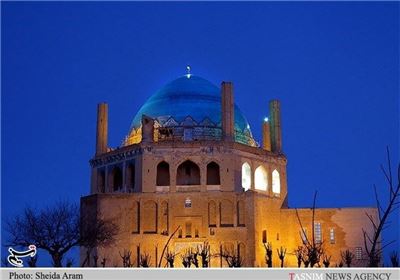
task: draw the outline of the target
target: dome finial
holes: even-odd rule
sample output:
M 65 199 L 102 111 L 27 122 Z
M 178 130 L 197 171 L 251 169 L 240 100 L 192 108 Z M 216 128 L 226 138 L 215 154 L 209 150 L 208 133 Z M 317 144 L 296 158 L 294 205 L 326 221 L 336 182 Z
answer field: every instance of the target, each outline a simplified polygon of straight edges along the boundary
M 188 65 L 186 67 L 187 73 L 186 75 L 188 79 L 189 78 L 191 77 L 191 67 L 192 66 Z

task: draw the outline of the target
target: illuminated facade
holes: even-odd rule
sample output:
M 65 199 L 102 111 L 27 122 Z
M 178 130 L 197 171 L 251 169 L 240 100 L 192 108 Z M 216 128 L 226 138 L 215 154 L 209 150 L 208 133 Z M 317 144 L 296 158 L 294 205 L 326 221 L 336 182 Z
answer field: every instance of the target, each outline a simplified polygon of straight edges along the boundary
M 228 266 L 220 255 L 221 251 L 229 251 L 242 256 L 244 267 L 266 267 L 264 243 L 269 242 L 273 248 L 273 266 L 279 266 L 280 262 L 275 251 L 282 246 L 287 248 L 285 266 L 297 266 L 297 260 L 293 252 L 304 242 L 295 210 L 288 207 L 288 195 L 286 165 L 287 161 L 282 149 L 280 110 L 279 100 L 271 100 L 269 110 L 269 118 L 264 120 L 262 130 L 263 137 L 261 146 L 254 140 L 248 123 L 238 106 L 234 104 L 232 82 L 223 82 L 219 88 L 203 78 L 188 74 L 169 83 L 149 98 L 133 119 L 128 134 L 118 148 L 109 148 L 107 144 L 108 106 L 102 102 L 98 107 L 96 155 L 90 161 L 92 170 L 90 195 L 82 198 L 81 205 L 83 212 L 109 219 L 118 224 L 120 228 L 116 244 L 105 248 L 97 248 L 93 253 L 101 258 L 107 257 L 107 266 L 122 266 L 121 252 L 128 250 L 132 251 L 131 260 L 134 266 L 138 266 L 140 254 L 149 254 L 152 266 L 159 263 L 164 245 L 176 229 L 167 249 L 171 252 L 181 253 L 206 241 L 210 244 L 212 256 L 210 267 Z M 311 222 L 312 209 L 297 209 L 307 236 L 314 231 L 316 242 L 322 242 L 327 255 L 331 255 L 331 266 L 340 263 L 340 252 L 348 249 L 359 256 L 353 263 L 357 266 L 364 266 L 366 257 L 363 251 L 362 230 L 372 231 L 366 212 L 376 217 L 376 208 L 331 208 L 316 210 L 314 230 Z M 176 257 L 175 267 L 182 266 L 181 258 Z M 163 258 L 162 267 L 167 262 Z

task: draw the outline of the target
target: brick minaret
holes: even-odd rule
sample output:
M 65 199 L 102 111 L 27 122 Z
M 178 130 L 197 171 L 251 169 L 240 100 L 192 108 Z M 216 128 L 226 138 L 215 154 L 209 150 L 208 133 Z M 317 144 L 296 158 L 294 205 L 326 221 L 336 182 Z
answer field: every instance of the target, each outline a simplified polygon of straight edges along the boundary
M 97 113 L 97 123 L 96 144 L 96 155 L 99 155 L 104 153 L 107 152 L 108 138 L 108 104 L 106 103 L 100 103 L 98 104 Z
M 262 127 L 263 144 L 262 146 L 264 150 L 271 151 L 271 143 L 270 126 L 269 119 L 265 119 L 263 122 Z
M 271 125 L 270 123 L 271 139 L 271 148 L 272 152 L 280 153 L 282 150 L 281 128 L 280 107 L 280 102 L 277 100 L 271 100 L 270 103 L 270 117 Z
M 222 139 L 226 141 L 234 141 L 234 109 L 233 88 L 233 84 L 230 82 L 222 82 L 221 87 L 221 94 L 222 116 Z

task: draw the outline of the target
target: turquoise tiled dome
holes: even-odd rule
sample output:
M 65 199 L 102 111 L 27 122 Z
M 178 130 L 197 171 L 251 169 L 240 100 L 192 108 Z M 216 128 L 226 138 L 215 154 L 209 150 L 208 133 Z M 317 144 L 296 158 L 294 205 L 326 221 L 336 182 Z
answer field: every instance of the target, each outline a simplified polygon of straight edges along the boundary
M 162 124 L 172 117 L 176 122 L 181 123 L 189 116 L 197 123 L 199 124 L 208 119 L 213 122 L 216 126 L 221 127 L 221 97 L 220 88 L 213 84 L 209 81 L 200 77 L 191 75 L 186 75 L 172 81 L 164 86 L 149 98 L 141 108 L 134 118 L 131 124 L 131 129 L 140 127 L 142 115 L 146 115 L 155 119 Z M 236 104 L 235 104 L 235 129 L 242 131 L 248 130 L 250 133 L 250 127 L 246 119 Z

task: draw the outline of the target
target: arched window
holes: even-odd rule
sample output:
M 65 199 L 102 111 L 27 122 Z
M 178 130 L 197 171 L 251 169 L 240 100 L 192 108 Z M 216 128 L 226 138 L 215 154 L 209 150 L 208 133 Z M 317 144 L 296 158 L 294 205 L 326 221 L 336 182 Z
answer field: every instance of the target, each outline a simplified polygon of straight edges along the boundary
M 167 162 L 163 161 L 157 165 L 157 170 L 156 185 L 159 186 L 169 186 L 170 184 L 170 180 L 169 165 Z
M 265 243 L 263 244 L 267 243 L 267 232 L 268 231 L 264 230 L 262 232 L 262 243 Z
M 157 233 L 157 218 L 158 214 L 157 207 L 157 203 L 153 201 L 146 201 L 144 204 L 144 211 L 143 216 L 146 219 L 142 219 L 143 223 L 143 232 L 146 233 Z
M 259 166 L 255 171 L 255 189 L 260 190 L 267 191 L 268 182 L 267 179 L 267 173 L 263 166 Z
M 276 194 L 280 194 L 280 177 L 279 172 L 275 169 L 272 173 L 272 192 Z
M 216 203 L 214 201 L 210 201 L 208 205 L 208 209 L 209 219 L 208 218 L 209 223 L 209 227 L 216 227 L 217 210 Z
M 121 168 L 118 167 L 114 167 L 111 174 L 112 174 L 112 187 L 113 191 L 117 191 L 121 189 L 122 189 L 123 178 Z
M 178 166 L 177 173 L 177 185 L 200 185 L 200 169 L 197 164 L 189 160 L 187 160 Z
M 230 201 L 226 199 L 225 199 L 221 201 L 220 206 L 220 226 L 224 227 L 229 227 L 233 226 L 234 218 L 234 204 Z
M 249 190 L 251 186 L 251 169 L 250 165 L 246 162 L 242 165 L 242 187 L 243 187 L 245 191 Z
M 126 183 L 128 191 L 132 192 L 134 190 L 135 182 L 135 167 L 134 163 L 129 163 L 126 168 Z
M 218 164 L 214 162 L 210 162 L 207 166 L 207 185 L 220 185 L 220 169 Z

